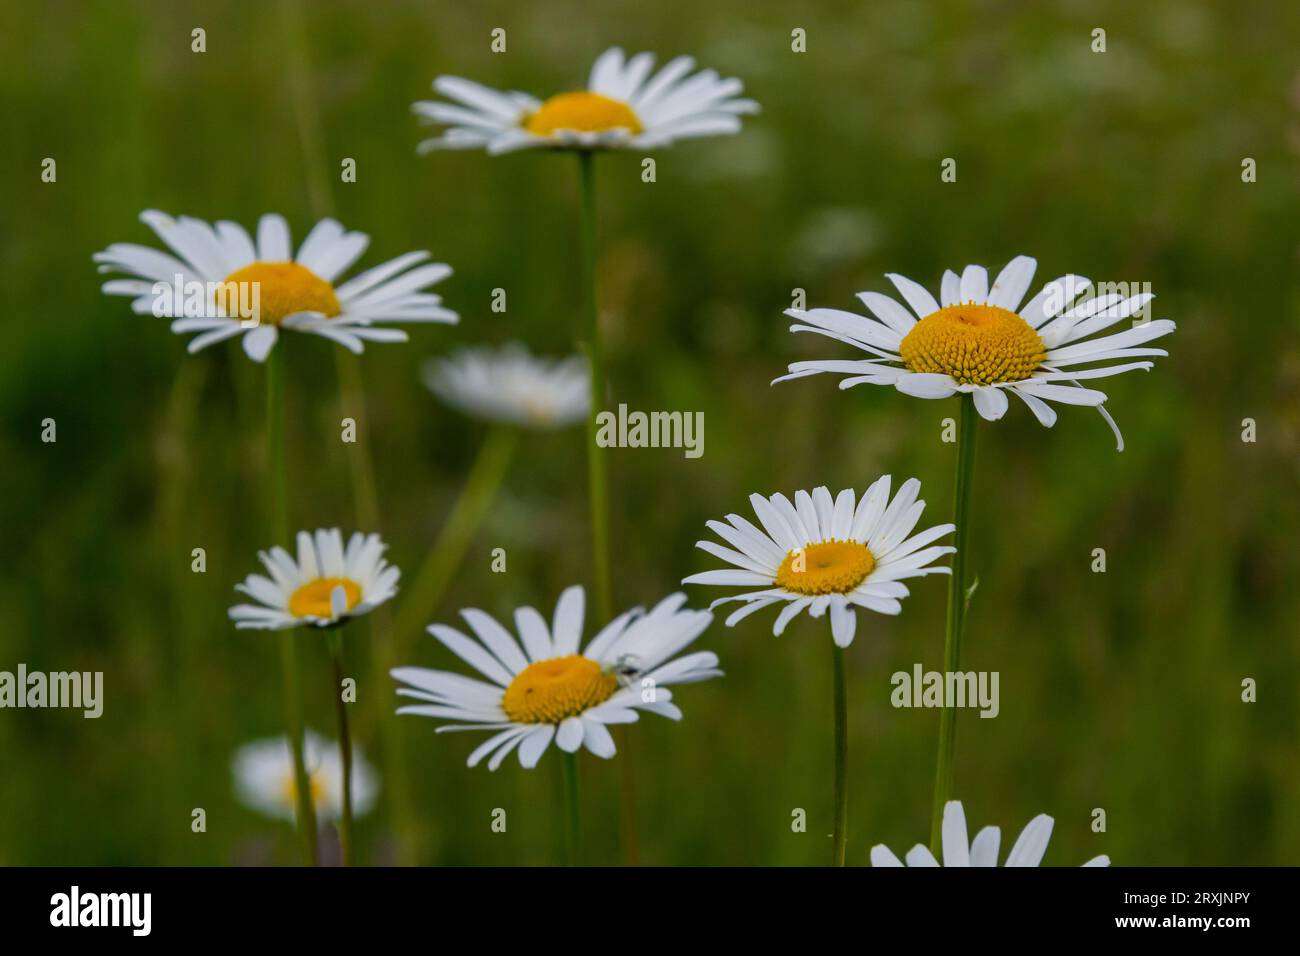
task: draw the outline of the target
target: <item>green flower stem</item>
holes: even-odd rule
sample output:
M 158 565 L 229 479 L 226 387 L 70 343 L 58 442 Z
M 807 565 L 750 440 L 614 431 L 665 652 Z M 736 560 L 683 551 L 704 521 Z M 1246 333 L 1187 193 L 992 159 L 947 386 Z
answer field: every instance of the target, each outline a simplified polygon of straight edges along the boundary
M 402 655 L 408 651 L 409 636 L 419 632 L 431 619 L 444 592 L 458 569 L 508 470 L 519 435 L 513 428 L 500 426 L 492 430 L 479 448 L 462 491 L 423 562 L 405 591 L 401 608 L 396 617 L 394 644 L 398 659 L 393 663 L 403 663 Z
M 279 4 L 282 32 L 287 54 L 287 79 L 304 162 L 304 181 L 310 209 L 317 218 L 334 215 L 318 104 L 311 85 L 308 48 L 302 0 L 284 0 Z M 341 411 L 357 423 L 357 439 L 350 447 L 348 458 L 356 528 L 376 532 L 381 524 L 374 464 L 369 442 L 366 400 L 358 357 L 336 347 L 334 357 Z M 415 863 L 418 855 L 418 825 L 413 813 L 409 771 L 399 723 L 394 719 L 388 719 L 382 737 L 387 767 L 386 795 L 397 837 L 398 851 L 403 863 Z M 385 650 L 391 655 L 395 639 L 389 607 L 381 606 L 368 616 L 373 649 L 372 667 L 386 679 Z M 385 707 L 385 717 L 395 718 L 392 707 Z
M 431 619 L 448 585 L 455 575 L 508 470 L 518 436 L 514 429 L 499 427 L 490 432 L 476 454 L 465 485 L 425 559 L 401 593 L 402 602 L 387 633 L 388 640 L 376 643 L 372 664 L 376 686 L 388 686 L 390 668 L 407 662 L 413 639 Z M 428 842 L 428 832 L 417 823 L 412 812 L 412 785 L 408 769 L 404 727 L 391 704 L 387 707 L 384 739 L 388 768 L 386 788 L 402 846 L 403 863 L 418 864 L 422 847 Z
M 586 323 L 585 348 L 590 370 L 590 405 L 587 441 L 589 506 L 592 541 L 595 607 L 599 621 L 603 624 L 613 619 L 614 613 L 609 554 L 609 490 L 606 457 L 597 443 L 599 414 L 604 408 L 607 395 L 606 365 L 597 299 L 597 224 L 594 161 L 592 151 L 578 151 L 581 194 L 580 241 L 581 275 Z M 626 751 L 620 763 L 620 838 L 625 865 L 636 866 L 639 859 L 636 812 L 635 765 L 631 755 L 629 727 L 621 726 L 615 729 L 615 739 L 620 750 Z
M 301 690 L 299 680 L 299 660 L 296 629 L 288 629 L 281 636 L 281 661 L 286 725 L 292 754 L 297 810 L 296 820 L 303 840 L 305 860 L 308 865 L 316 864 L 316 822 L 303 750 L 303 724 Z M 281 343 L 270 352 L 267 362 L 267 395 L 266 460 L 273 541 L 286 547 L 291 545 L 288 516 L 288 488 L 285 458 L 285 345 Z
M 568 866 L 581 866 L 580 808 L 577 763 L 577 752 L 562 754 L 564 796 L 566 821 L 565 842 L 565 861 Z
M 838 867 L 844 866 L 846 853 L 848 796 L 847 777 L 847 715 L 844 649 L 832 641 L 833 671 L 834 690 L 833 694 L 835 763 L 834 784 L 834 819 L 832 865 Z
M 581 177 L 581 226 L 580 249 L 584 306 L 587 324 L 585 343 L 590 369 L 590 405 L 587 441 L 590 520 L 592 537 L 596 608 L 600 621 L 607 622 L 613 618 L 612 594 L 609 564 L 608 521 L 608 484 L 606 459 L 597 443 L 598 426 L 597 418 L 606 401 L 606 376 L 604 350 L 597 303 L 596 252 L 596 220 L 593 155 L 584 149 L 578 153 Z
M 509 468 L 518 437 L 514 428 L 494 428 L 480 447 L 456 502 L 416 573 L 403 588 L 402 603 L 390 627 L 384 628 L 389 639 L 376 644 L 372 664 L 377 687 L 387 687 L 390 669 L 407 661 L 413 639 L 431 619 L 476 534 Z M 428 836 L 413 816 L 411 775 L 407 769 L 406 732 L 392 705 L 386 705 L 385 752 L 389 769 L 385 787 L 402 847 L 403 861 L 415 865 Z
M 336 703 L 338 726 L 338 741 L 342 771 L 342 810 L 339 825 L 339 835 L 342 866 L 351 866 L 353 862 L 352 825 L 353 821 L 352 800 L 352 748 L 346 702 L 343 698 L 342 689 L 344 678 L 344 669 L 341 627 L 330 631 L 327 636 L 333 671 L 333 693 Z
M 958 672 L 965 616 L 969 598 L 966 582 L 970 542 L 970 518 L 974 468 L 977 414 L 971 393 L 959 396 L 960 409 L 954 501 L 955 547 L 949 584 L 944 656 L 944 669 L 948 672 Z M 952 798 L 955 743 L 956 709 L 945 705 L 941 713 L 930 844 L 931 850 L 938 859 L 941 853 L 941 831 L 944 806 Z
M 208 737 L 202 715 L 205 700 L 201 656 L 203 629 L 188 597 L 193 581 L 190 563 L 172 557 L 191 553 L 193 486 L 195 419 L 204 386 L 213 366 L 207 362 L 184 362 L 178 365 L 159 428 L 156 457 L 160 492 L 155 516 L 158 552 L 169 556 L 167 564 L 172 573 L 169 621 L 176 640 L 169 642 L 172 653 L 169 684 L 171 691 L 170 706 L 162 695 L 148 695 L 152 724 L 166 727 L 168 713 L 182 715 L 172 723 L 170 762 L 179 772 L 168 775 L 174 799 L 202 784 L 200 768 L 193 755 L 205 751 Z M 155 653 L 146 633 L 138 636 L 143 656 Z

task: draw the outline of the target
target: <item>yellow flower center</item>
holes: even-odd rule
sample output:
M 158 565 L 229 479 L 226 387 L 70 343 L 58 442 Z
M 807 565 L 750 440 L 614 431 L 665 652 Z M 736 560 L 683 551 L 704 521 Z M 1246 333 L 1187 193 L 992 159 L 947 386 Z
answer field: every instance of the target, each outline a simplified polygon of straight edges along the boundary
M 554 411 L 552 403 L 549 399 L 533 395 L 525 395 L 521 400 L 522 407 L 527 420 L 532 423 L 541 425 L 549 423 L 554 417 Z
M 1027 379 L 1045 359 L 1046 348 L 1040 336 L 1016 313 L 996 306 L 964 304 L 945 307 L 921 319 L 903 339 L 900 348 L 901 359 L 911 371 L 947 374 L 961 384 L 984 385 Z
M 225 309 L 225 315 L 255 320 L 260 324 L 278 325 L 287 316 L 301 312 L 318 312 L 330 318 L 340 313 L 341 306 L 332 286 L 309 269 L 295 262 L 266 262 L 258 261 L 233 272 L 224 281 L 218 291 L 218 301 Z
M 525 119 L 523 128 L 535 135 L 545 137 L 560 131 L 603 132 L 622 128 L 633 134 L 641 133 L 643 128 L 638 118 L 626 103 L 595 93 L 583 91 L 558 94 L 545 101 L 538 110 Z
M 520 672 L 506 689 L 502 703 L 504 711 L 511 720 L 520 723 L 558 723 L 569 717 L 578 715 L 611 697 L 618 687 L 617 678 L 603 671 L 597 663 L 580 655 L 570 655 L 533 663 Z
M 308 788 L 314 808 L 321 809 L 325 794 L 325 780 L 323 771 L 318 771 L 308 777 Z M 292 770 L 283 777 L 280 789 L 280 796 L 284 803 L 296 809 L 297 803 L 297 789 L 294 775 Z
M 316 617 L 327 618 L 332 617 L 332 595 L 335 588 L 343 587 L 346 598 L 346 610 L 349 611 L 359 603 L 361 595 L 361 588 L 357 583 L 345 578 L 320 578 L 300 586 L 289 599 L 289 612 L 297 617 Z
M 853 541 L 833 539 L 791 550 L 779 566 L 775 584 L 793 592 L 811 596 L 835 593 L 848 593 L 862 583 L 875 567 L 875 559 L 866 545 Z

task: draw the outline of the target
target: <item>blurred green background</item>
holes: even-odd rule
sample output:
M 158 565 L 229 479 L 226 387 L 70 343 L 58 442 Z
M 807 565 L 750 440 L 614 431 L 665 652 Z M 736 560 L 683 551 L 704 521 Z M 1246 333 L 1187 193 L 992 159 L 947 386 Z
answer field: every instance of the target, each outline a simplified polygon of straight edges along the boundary
M 379 520 L 392 560 L 411 576 L 447 517 L 487 430 L 438 403 L 417 381 L 420 362 L 459 345 L 521 339 L 545 354 L 570 352 L 579 322 L 575 161 L 568 155 L 415 154 L 423 132 L 408 109 L 444 71 L 544 95 L 578 86 L 605 46 L 683 54 L 742 80 L 764 109 L 738 137 L 685 143 L 656 154 L 658 182 L 642 183 L 637 153 L 599 158 L 601 309 L 610 351 L 613 403 L 705 412 L 705 456 L 649 448 L 612 451 L 617 604 L 652 603 L 715 561 L 693 548 L 708 519 L 747 509 L 748 493 L 865 486 L 882 471 L 922 479 L 927 525 L 950 517 L 953 448 L 938 437 L 956 407 L 866 386 L 841 393 L 826 376 L 769 388 L 789 360 L 854 356 L 831 340 L 789 334 L 783 313 L 796 286 L 816 305 L 848 308 L 895 270 L 936 288 L 942 269 L 1036 255 L 1040 281 L 1067 272 L 1152 284 L 1157 315 L 1179 322 L 1155 371 L 1104 383 L 1129 447 L 1121 455 L 1095 412 L 1067 407 L 1049 432 L 1016 402 L 1003 422 L 981 425 L 972 565 L 981 582 L 969 619 L 964 666 L 1001 672 L 1001 717 L 959 719 L 956 786 L 973 826 L 1000 824 L 1007 842 L 1039 811 L 1057 818 L 1046 864 L 1074 865 L 1103 852 L 1117 864 L 1295 864 L 1300 858 L 1297 669 L 1300 393 L 1295 274 L 1300 9 L 1290 4 L 943 2 L 826 3 L 796 12 L 777 2 L 578 4 L 105 2 L 0 7 L 0 259 L 6 303 L 0 378 L 0 669 L 104 670 L 104 717 L 54 710 L 0 711 L 0 864 L 276 863 L 297 861 L 292 833 L 235 803 L 228 762 L 238 744 L 282 731 L 278 638 L 232 629 L 225 611 L 267 540 L 262 471 L 263 375 L 232 342 L 189 357 L 182 337 L 101 292 L 90 254 L 117 240 L 159 244 L 136 217 L 146 207 L 252 225 L 263 211 L 284 212 L 300 241 L 324 192 L 343 224 L 373 236 L 361 268 L 421 247 L 457 270 L 438 290 L 463 317 L 459 327 L 413 326 L 410 344 L 371 346 L 360 360 Z M 645 716 L 613 763 L 581 758 L 589 859 L 618 862 L 620 762 L 635 765 L 641 861 L 653 864 L 823 864 L 830 850 L 830 627 L 804 618 L 775 640 L 770 610 L 700 639 L 721 655 L 726 679 L 681 689 L 682 724 Z M 375 657 L 395 638 L 378 618 L 345 632 L 358 739 L 388 790 L 357 832 L 363 862 L 538 864 L 559 860 L 559 762 L 551 749 L 536 771 L 464 767 L 477 735 L 434 736 L 434 721 L 391 717 L 396 698 Z M 850 653 L 850 863 L 880 841 L 900 852 L 928 837 L 938 711 L 891 708 L 890 673 L 941 664 L 945 583 L 919 580 L 900 618 L 863 617 Z M 550 608 L 564 585 L 590 581 L 581 429 L 523 438 L 496 503 L 435 615 L 448 623 L 460 606 Z M 356 527 L 355 446 L 343 445 L 335 346 L 297 335 L 288 346 L 292 524 Z M 308 723 L 334 735 L 325 646 L 303 639 Z M 402 635 L 404 663 L 463 668 L 419 629 Z M 507 549 L 508 573 L 489 572 L 491 548 Z M 489 52 L 492 28 L 507 29 L 508 53 Z M 321 160 L 302 148 L 316 114 Z M 42 158 L 57 159 L 58 183 L 40 182 Z M 1258 703 L 1240 702 L 1244 677 L 1259 681 Z M 942 158 L 957 159 L 957 183 L 939 181 Z M 207 549 L 207 573 L 190 573 L 193 547 Z M 207 833 L 191 833 L 191 808 L 206 808 Z M 343 158 L 357 160 L 358 182 L 338 181 Z M 509 292 L 505 315 L 488 309 L 495 287 Z M 808 53 L 790 52 L 793 28 L 807 30 Z M 57 419 L 58 443 L 40 443 L 45 417 Z M 1242 158 L 1257 160 L 1258 183 L 1241 182 Z M 490 832 L 495 807 L 508 810 L 507 834 Z M 190 52 L 193 28 L 207 30 L 207 53 Z M 793 809 L 808 811 L 808 833 L 791 832 Z M 1107 810 L 1107 833 L 1089 830 L 1095 807 Z M 1107 52 L 1090 52 L 1095 27 L 1107 29 Z M 1257 421 L 1258 442 L 1242 443 L 1243 418 Z M 1089 570 L 1096 547 L 1107 550 L 1107 573 Z M 724 592 L 691 588 L 695 606 Z

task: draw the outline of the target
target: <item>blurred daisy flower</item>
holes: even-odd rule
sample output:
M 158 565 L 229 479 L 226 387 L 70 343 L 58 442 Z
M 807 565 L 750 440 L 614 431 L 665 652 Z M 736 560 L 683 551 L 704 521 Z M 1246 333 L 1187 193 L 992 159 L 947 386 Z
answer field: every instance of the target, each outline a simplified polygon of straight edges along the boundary
M 711 541 L 697 541 L 697 546 L 734 567 L 697 573 L 684 579 L 683 584 L 727 585 L 759 588 L 746 593 L 719 599 L 710 608 L 731 600 L 746 602 L 726 619 L 728 627 L 771 604 L 784 604 L 773 626 L 778 637 L 796 615 L 805 610 L 815 618 L 829 611 L 834 644 L 846 648 L 854 638 L 858 607 L 893 616 L 901 612 L 900 600 L 910 593 L 903 579 L 950 572 L 949 568 L 930 564 L 956 548 L 931 543 L 954 530 L 954 524 L 937 525 L 909 538 L 926 504 L 917 500 L 920 482 L 909 478 L 890 501 L 891 476 L 885 475 L 873 483 L 858 501 L 854 491 L 846 488 L 833 498 L 826 487 L 796 492 L 793 505 L 783 494 L 749 496 L 762 529 L 737 514 L 729 514 L 725 522 L 709 521 L 707 526 L 732 547 L 728 548 Z
M 369 612 L 395 595 L 400 571 L 382 557 L 387 547 L 377 534 L 353 533 L 345 546 L 339 529 L 319 529 L 313 534 L 301 530 L 297 536 L 297 559 L 278 546 L 257 554 L 270 576 L 251 574 L 235 588 L 260 603 L 236 605 L 228 611 L 237 628 L 281 630 L 298 626 L 330 627 Z
M 1000 842 L 1000 828 L 992 826 L 984 827 L 969 842 L 966 819 L 961 801 L 950 801 L 945 804 L 942 825 L 942 867 L 997 867 Z M 1003 865 L 1007 867 L 1038 867 L 1048 846 L 1054 823 L 1053 817 L 1041 813 L 1028 823 L 1012 847 Z M 941 865 L 926 846 L 918 844 L 905 855 L 906 865 L 910 867 L 936 867 Z M 881 843 L 870 850 L 871 864 L 877 867 L 900 867 L 905 866 L 892 851 Z M 1081 865 L 1088 867 L 1109 867 L 1109 856 L 1100 855 Z
M 254 361 L 264 361 L 283 330 L 320 335 L 361 354 L 365 342 L 406 342 L 404 330 L 376 327 L 375 322 L 431 322 L 455 324 L 459 317 L 442 305 L 441 297 L 423 290 L 452 274 L 449 265 L 426 262 L 429 252 L 411 252 L 374 267 L 338 285 L 338 279 L 363 254 L 369 243 L 368 235 L 348 231 L 332 218 L 319 221 L 294 254 L 286 221 L 274 213 L 261 217 L 255 241 L 241 225 L 224 220 L 214 225 L 183 215 L 177 219 L 152 209 L 140 215 L 172 252 L 130 243 L 115 243 L 93 257 L 102 273 L 125 272 L 136 278 L 108 280 L 102 287 L 106 294 L 132 297 L 133 312 L 173 318 L 173 333 L 198 333 L 187 346 L 190 353 L 235 336 L 242 336 L 245 351 Z
M 585 90 L 559 93 L 543 101 L 521 92 L 500 92 L 462 78 L 440 75 L 432 88 L 452 101 L 420 101 L 412 107 L 424 121 L 449 127 L 441 136 L 421 142 L 418 150 L 485 148 L 490 155 L 523 149 L 546 148 L 567 150 L 640 149 L 671 145 L 675 140 L 737 133 L 741 128 L 740 116 L 758 112 L 758 103 L 739 97 L 744 85 L 736 78 L 723 79 L 712 69 L 692 73 L 696 61 L 686 56 L 677 57 L 652 74 L 655 58 L 648 52 L 626 58 L 621 48 L 611 48 L 596 58 Z
M 586 359 L 576 355 L 559 361 L 532 356 L 520 343 L 510 343 L 500 349 L 478 348 L 460 350 L 449 359 L 432 359 L 424 365 L 423 374 L 424 383 L 447 403 L 472 416 L 490 421 L 538 429 L 557 428 L 585 421 L 589 407 L 589 375 Z
M 495 770 L 516 747 L 521 765 L 532 769 L 553 740 L 561 750 L 571 754 L 584 747 L 600 758 L 612 758 L 616 747 L 606 725 L 636 722 L 642 710 L 677 720 L 682 716 L 667 685 L 697 682 L 721 675 L 716 654 L 705 650 L 675 657 L 706 629 L 713 618 L 709 612 L 683 609 L 685 595 L 673 594 L 647 612 L 636 607 L 604 626 L 580 652 L 584 613 L 584 590 L 576 585 L 561 593 L 551 625 L 532 607 L 520 607 L 513 616 L 519 639 L 485 612 L 470 608 L 460 612 L 477 641 L 451 627 L 435 624 L 427 630 L 486 680 L 417 667 L 399 667 L 390 673 L 404 685 L 396 693 L 422 702 L 399 707 L 397 712 L 455 721 L 437 731 L 488 730 L 493 735 L 470 754 L 467 765 L 473 767 L 490 755 L 489 769 Z
M 251 742 L 239 748 L 231 761 L 237 798 L 246 806 L 269 817 L 292 822 L 295 818 L 296 794 L 293 760 L 288 739 L 284 736 Z M 304 736 L 304 752 L 312 801 L 318 820 L 337 821 L 342 813 L 342 761 L 338 746 L 308 729 Z M 354 815 L 363 815 L 373 807 L 379 790 L 377 774 L 364 758 L 360 750 L 354 747 L 352 760 L 351 783 L 352 808 Z
M 844 342 L 875 356 L 861 361 L 821 360 L 794 362 L 780 381 L 826 372 L 844 375 L 840 388 L 862 384 L 891 385 L 906 394 L 931 400 L 971 392 L 978 415 L 989 421 L 1000 419 L 1008 408 L 1008 392 L 1022 400 L 1044 426 L 1052 427 L 1058 415 L 1049 403 L 1095 406 L 1111 427 L 1122 451 L 1123 437 L 1104 406 L 1107 395 L 1080 382 L 1153 367 L 1149 358 L 1168 354 L 1144 344 L 1175 331 L 1174 321 L 1148 321 L 1109 335 L 1093 337 L 1144 310 L 1154 295 L 1113 293 L 1091 295 L 1092 282 L 1071 274 L 1052 281 L 1022 306 L 1037 265 L 1033 258 L 1019 255 L 1002 270 L 990 288 L 985 268 L 969 264 L 960 276 L 950 270 L 944 274 L 938 302 L 924 287 L 898 274 L 888 275 L 909 308 L 879 292 L 862 292 L 858 297 L 874 317 L 833 309 L 789 310 L 785 313 L 798 321 L 790 330 L 815 332 Z

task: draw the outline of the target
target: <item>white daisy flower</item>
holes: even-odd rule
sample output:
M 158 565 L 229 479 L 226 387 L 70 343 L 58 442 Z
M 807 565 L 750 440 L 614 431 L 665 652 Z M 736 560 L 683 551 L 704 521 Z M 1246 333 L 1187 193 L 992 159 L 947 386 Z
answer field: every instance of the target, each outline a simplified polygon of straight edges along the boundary
M 494 771 L 516 747 L 521 765 L 532 769 L 553 740 L 560 749 L 571 754 L 583 746 L 600 758 L 612 758 L 616 747 L 606 725 L 636 722 L 642 710 L 679 720 L 682 715 L 666 686 L 701 681 L 721 675 L 715 653 L 702 651 L 675 658 L 707 628 L 713 618 L 709 612 L 683 609 L 685 594 L 667 596 L 647 613 L 641 608 L 631 609 L 610 622 L 579 652 L 584 616 L 584 591 L 575 585 L 561 593 L 551 625 L 532 607 L 520 607 L 513 616 L 519 638 L 481 610 L 465 609 L 461 613 L 477 641 L 451 627 L 434 624 L 428 631 L 487 680 L 417 667 L 398 667 L 390 673 L 404 684 L 396 693 L 425 703 L 402 706 L 396 712 L 456 721 L 437 731 L 488 730 L 494 733 L 467 758 L 471 768 L 490 755 L 488 767 Z
M 423 368 L 424 383 L 447 403 L 469 414 L 486 420 L 539 429 L 557 428 L 586 420 L 589 409 L 590 377 L 586 360 L 580 354 L 559 361 L 532 356 L 522 344 L 510 343 L 500 349 L 478 348 L 460 350 L 449 359 L 432 359 Z
M 834 499 L 825 487 L 795 493 L 793 505 L 783 494 L 749 496 L 762 529 L 737 514 L 728 514 L 727 522 L 709 521 L 707 526 L 733 547 L 728 548 L 711 541 L 698 541 L 696 546 L 734 566 L 728 569 L 706 571 L 686 577 L 682 584 L 730 585 L 760 588 L 714 601 L 710 609 L 730 600 L 746 602 L 726 619 L 728 627 L 771 604 L 784 603 L 772 630 L 778 637 L 797 614 L 806 609 L 813 618 L 830 611 L 833 641 L 846 648 L 854 638 L 858 607 L 893 616 L 901 612 L 900 600 L 910 593 L 903 579 L 951 572 L 949 567 L 928 566 L 933 560 L 956 551 L 953 547 L 929 544 L 954 530 L 954 524 L 936 525 L 908 539 L 926 504 L 917 500 L 920 482 L 909 478 L 890 502 L 890 476 L 885 475 L 872 484 L 858 501 L 852 488 L 841 491 Z
M 365 342 L 406 342 L 404 330 L 378 327 L 374 323 L 399 322 L 457 323 L 458 316 L 444 307 L 440 296 L 422 290 L 452 274 L 444 263 L 425 263 L 427 251 L 409 252 L 336 285 L 340 277 L 365 251 L 370 237 L 347 230 L 331 218 L 319 221 L 294 254 L 285 218 L 267 213 L 259 222 L 255 241 L 241 225 L 224 220 L 214 225 L 184 215 L 176 219 L 151 209 L 140 216 L 176 255 L 133 243 L 115 243 L 93 257 L 101 273 L 125 271 L 136 278 L 108 280 L 102 287 L 105 294 L 131 296 L 133 312 L 173 318 L 173 333 L 198 333 L 187 346 L 190 353 L 241 334 L 246 353 L 257 362 L 264 361 L 283 329 L 320 335 L 361 354 Z
M 942 826 L 943 867 L 997 867 L 1001 830 L 989 825 L 978 832 L 973 841 L 969 841 L 964 811 L 960 801 L 950 801 L 945 805 Z M 1007 867 L 1038 867 L 1048 845 L 1054 824 L 1053 818 L 1041 813 L 1028 823 L 1017 839 L 1003 865 Z M 936 867 L 940 865 L 926 845 L 917 844 L 905 855 L 906 865 L 910 867 Z M 883 844 L 878 844 L 870 850 L 871 864 L 876 867 L 901 867 L 905 864 Z M 1109 856 L 1100 855 L 1081 865 L 1088 867 L 1109 867 Z
M 237 750 L 231 762 L 237 798 L 246 806 L 269 817 L 292 822 L 296 816 L 296 790 L 291 747 L 287 737 L 282 736 L 248 743 Z M 304 756 L 312 800 L 318 821 L 336 821 L 342 815 L 342 763 L 338 745 L 309 730 L 304 733 Z M 377 774 L 354 745 L 351 770 L 352 811 L 355 816 L 365 815 L 374 805 L 379 789 Z
M 909 308 L 882 293 L 862 292 L 858 297 L 875 318 L 833 309 L 787 310 L 786 314 L 799 321 L 790 330 L 815 332 L 845 342 L 875 357 L 859 361 L 823 360 L 795 362 L 777 382 L 825 372 L 843 374 L 841 389 L 864 383 L 892 386 L 914 397 L 934 399 L 972 392 L 975 407 L 985 420 L 998 420 L 1008 410 L 1008 391 L 1022 400 L 1044 426 L 1052 427 L 1058 415 L 1048 402 L 1096 407 L 1113 431 L 1122 452 L 1123 438 L 1103 404 L 1107 394 L 1079 382 L 1153 367 L 1148 358 L 1169 354 L 1163 350 L 1142 346 L 1173 331 L 1176 323 L 1168 320 L 1149 321 L 1102 337 L 1091 337 L 1141 312 L 1154 297 L 1149 293 L 1091 295 L 1092 282 L 1071 274 L 1052 281 L 1022 306 L 1036 268 L 1036 259 L 1019 255 L 1003 269 L 990 288 L 985 268 L 969 264 L 960 276 L 950 270 L 944 273 L 938 302 L 924 287 L 898 274 L 888 274 Z
M 242 604 L 229 608 L 229 615 L 238 628 L 281 630 L 298 626 L 330 627 L 368 612 L 394 596 L 400 571 L 382 558 L 387 546 L 377 534 L 353 533 L 345 547 L 339 529 L 321 529 L 312 534 L 301 530 L 297 535 L 297 559 L 278 546 L 257 554 L 271 577 L 251 573 L 236 589 L 260 603 L 255 605 Z
M 526 93 L 497 91 L 462 78 L 441 75 L 432 83 L 435 91 L 455 102 L 420 101 L 412 107 L 424 121 L 449 127 L 441 136 L 420 143 L 420 153 L 438 149 L 485 149 L 490 155 L 531 148 L 579 150 L 640 149 L 671 145 L 675 140 L 738 133 L 741 127 L 740 115 L 758 113 L 758 103 L 738 97 L 744 88 L 738 78 L 723 79 L 711 68 L 694 73 L 695 60 L 678 56 L 652 75 L 654 54 L 640 53 L 627 59 L 620 48 L 611 48 L 599 56 L 592 68 L 586 90 L 560 93 L 542 102 Z

